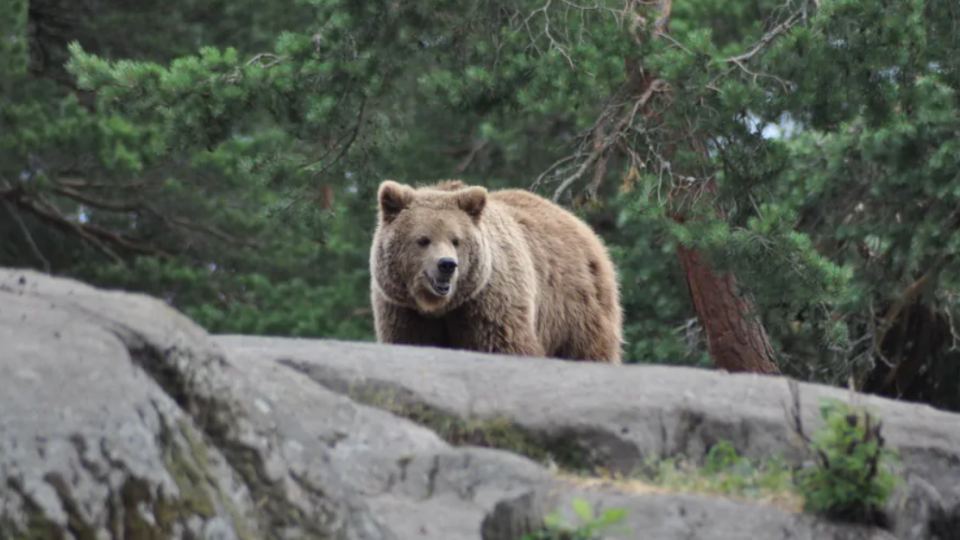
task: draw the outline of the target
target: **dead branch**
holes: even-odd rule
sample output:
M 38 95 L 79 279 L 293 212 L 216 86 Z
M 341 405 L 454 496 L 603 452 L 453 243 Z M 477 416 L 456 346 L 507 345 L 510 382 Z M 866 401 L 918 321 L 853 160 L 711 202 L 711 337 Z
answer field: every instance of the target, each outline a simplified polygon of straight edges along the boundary
M 9 183 L 3 185 L 7 186 L 0 189 L 0 197 L 6 205 L 12 203 L 13 216 L 17 210 L 27 211 L 57 228 L 76 235 L 84 242 L 115 263 L 124 265 L 123 259 L 110 246 L 118 247 L 132 253 L 154 256 L 169 259 L 172 255 L 164 250 L 144 244 L 126 235 L 112 231 L 91 223 L 79 223 L 65 217 L 55 206 L 41 195 L 28 195 L 19 187 L 9 187 Z M 155 215 L 166 223 L 170 223 L 216 236 L 225 240 L 233 238 L 214 228 L 202 226 L 181 218 L 167 218 L 149 204 L 141 202 L 133 203 L 113 203 L 92 198 L 67 187 L 61 187 L 51 190 L 56 194 L 88 206 L 106 211 L 148 213 Z M 37 248 L 34 253 L 40 259 L 45 260 Z M 47 262 L 44 267 L 50 267 Z
M 15 192 L 4 179 L 0 179 L 0 185 L 5 186 L 3 190 L 0 190 L 0 199 L 6 211 L 14 221 L 18 227 L 33 255 L 41 264 L 45 273 L 51 273 L 51 266 L 47 258 L 43 254 L 26 225 L 23 221 L 18 210 L 8 199 Z
M 90 181 L 77 178 L 67 178 L 61 177 L 57 179 L 57 183 L 62 186 L 78 189 L 95 189 L 99 188 L 110 189 L 142 189 L 156 183 L 156 180 L 145 180 L 137 182 L 127 183 L 118 183 Z
M 332 160 L 313 175 L 314 178 L 318 178 L 330 169 L 344 157 L 353 145 L 358 137 L 361 130 L 365 112 L 368 102 L 365 96 L 360 104 L 354 124 L 350 131 L 341 137 L 338 141 L 319 157 L 298 167 L 299 170 L 303 170 L 323 161 L 335 150 L 339 148 L 339 150 Z M 284 207 L 283 212 L 286 212 L 295 205 L 304 199 L 304 195 L 300 194 L 296 196 Z
M 250 66 L 256 63 L 259 63 L 262 59 L 267 58 L 272 60 L 266 64 L 260 64 L 260 67 L 266 69 L 274 66 L 278 64 L 283 61 L 283 57 L 270 53 L 259 53 L 246 62 L 244 66 Z
M 553 0 L 546 0 L 545 4 L 531 12 L 522 23 L 527 29 L 532 41 L 535 42 L 536 38 L 530 28 L 530 20 L 539 14 L 543 13 L 545 21 L 542 33 L 547 38 L 552 49 L 557 50 L 563 57 L 571 69 L 575 70 L 577 69 L 571 58 L 563 46 L 556 40 L 551 31 L 549 11 Z
M 611 133 L 599 137 L 598 134 L 602 134 L 606 123 L 614 116 L 613 111 L 609 109 L 603 113 L 591 133 L 594 138 L 593 150 L 573 175 L 563 180 L 553 194 L 552 201 L 557 202 L 565 191 L 588 171 L 590 167 L 599 161 L 601 156 L 605 156 L 623 135 L 628 125 L 632 125 L 634 120 L 640 109 L 646 105 L 655 93 L 668 91 L 669 85 L 664 79 L 654 79 L 635 102 L 629 112 L 618 121 Z
M 568 162 L 576 160 L 583 156 L 581 152 L 576 152 L 576 153 L 563 157 L 556 161 L 541 173 L 531 186 L 531 190 L 535 191 L 539 186 L 547 175 L 564 164 Z
M 482 139 L 475 139 L 470 143 L 468 153 L 458 164 L 454 169 L 457 174 L 463 173 L 470 165 L 478 154 L 488 145 L 489 140 L 484 138 Z
M 608 132 L 609 123 L 623 104 L 612 104 L 606 108 L 592 128 L 582 135 L 575 154 L 560 159 L 543 172 L 533 184 L 532 189 L 536 188 L 546 176 L 561 166 L 571 161 L 581 161 L 580 165 L 568 176 L 562 180 L 552 196 L 556 202 L 565 191 L 595 168 L 592 180 L 587 187 L 587 191 L 595 191 L 599 184 L 598 175 L 602 175 L 606 160 L 601 158 L 607 155 L 612 146 L 620 144 L 632 124 L 636 111 L 645 108 L 653 93 L 664 91 L 667 82 L 657 79 L 652 80 L 636 59 L 626 58 L 628 78 L 611 102 L 626 98 L 634 101 L 634 111 Z M 623 10 L 619 12 L 630 21 L 629 29 L 637 41 L 642 41 L 640 31 L 648 27 L 650 39 L 664 38 L 684 50 L 688 50 L 668 34 L 673 0 L 626 0 Z M 778 38 L 803 21 L 802 12 L 797 11 L 766 33 L 745 53 L 717 61 L 721 64 L 731 64 L 735 66 L 721 74 L 718 79 L 728 75 L 736 68 L 755 78 L 768 76 L 779 82 L 785 89 L 789 89 L 789 83 L 773 76 L 752 71 L 745 64 L 758 55 Z M 542 13 L 546 18 L 552 0 L 547 0 L 544 4 L 530 13 L 522 23 L 529 28 L 529 21 Z M 652 25 L 638 11 L 642 6 L 656 5 L 657 16 Z M 574 8 L 585 9 L 590 6 L 579 6 L 570 2 L 563 2 Z M 669 164 L 660 159 L 660 168 L 669 170 Z M 645 117 L 658 118 L 659 114 L 645 113 Z M 714 79 L 708 86 L 716 88 Z M 637 97 L 636 92 L 643 92 Z M 597 143 L 598 138 L 603 142 Z
M 82 225 L 67 220 L 56 208 L 45 201 L 41 196 L 37 196 L 36 202 L 28 198 L 22 185 L 10 186 L 9 182 L 3 181 L 4 188 L 0 191 L 0 196 L 8 205 L 11 200 L 18 209 L 23 209 L 61 229 L 75 234 L 105 256 L 118 264 L 123 265 L 122 259 L 114 252 L 95 237 L 89 234 Z
M 49 261 L 43 254 L 36 243 L 32 235 L 26 225 L 23 221 L 18 210 L 6 200 L 2 200 L 4 208 L 14 221 L 18 227 L 32 253 L 42 266 L 44 272 L 49 274 L 51 271 L 51 266 Z
M 128 236 L 110 231 L 96 225 L 90 224 L 82 224 L 83 229 L 100 238 L 106 240 L 131 252 L 146 255 L 151 255 L 169 259 L 174 257 L 172 255 L 163 250 L 142 245 L 137 243 Z
M 152 214 L 160 214 L 146 203 L 137 202 L 131 203 L 113 203 L 89 197 L 71 188 L 65 187 L 59 187 L 51 190 L 57 194 L 88 206 L 102 210 L 114 212 L 132 212 L 139 213 L 146 211 Z
M 788 412 L 791 427 L 795 435 L 804 443 L 804 447 L 807 452 L 815 449 L 815 454 L 820 460 L 824 467 L 829 468 L 830 464 L 829 458 L 823 450 L 814 446 L 812 440 L 806 433 L 803 426 L 802 413 L 799 384 L 795 379 L 788 379 L 788 388 L 791 398 L 791 403 Z
M 25 198 L 21 198 L 16 201 L 18 206 L 31 212 L 38 217 L 65 231 L 75 234 L 97 251 L 118 265 L 125 266 L 123 259 L 115 252 L 94 236 L 87 232 L 84 225 L 67 220 L 56 208 L 41 197 L 35 202 Z
M 323 161 L 335 150 L 340 149 L 332 161 L 321 168 L 317 175 L 321 175 L 338 162 L 343 157 L 353 144 L 358 136 L 361 128 L 368 99 L 364 98 L 361 102 L 354 124 L 349 132 L 343 136 L 329 149 L 316 159 L 301 165 L 299 169 L 303 170 Z
M 739 64 L 748 61 L 768 46 L 779 36 L 787 32 L 794 26 L 802 20 L 802 13 L 796 12 L 790 16 L 787 20 L 777 26 L 760 38 L 756 44 L 748 52 L 722 60 L 723 63 L 732 63 Z
M 654 31 L 655 35 L 660 34 L 666 34 L 669 30 L 669 25 L 672 8 L 672 0 L 661 0 L 660 3 L 659 14 L 654 25 Z
M 955 258 L 952 253 L 941 253 L 925 272 L 916 280 L 910 284 L 898 300 L 893 303 L 887 310 L 886 314 L 874 334 L 873 349 L 875 355 L 882 358 L 881 350 L 884 340 L 897 319 L 922 293 L 932 282 L 938 278 L 941 271 Z M 956 208 L 948 217 L 943 224 L 944 230 L 952 233 L 960 227 L 960 208 Z M 885 389 L 895 380 L 902 363 L 901 358 L 891 366 L 880 387 Z M 857 377 L 857 388 L 863 388 L 870 371 L 869 367 L 863 367 Z
M 69 187 L 58 187 L 53 189 L 54 193 L 93 208 L 113 212 L 133 212 L 139 215 L 148 214 L 153 216 L 171 228 L 175 226 L 209 235 L 229 243 L 251 247 L 256 247 L 256 243 L 248 241 L 242 241 L 212 226 L 208 226 L 195 223 L 185 218 L 167 216 L 145 201 L 118 203 L 105 201 L 91 197 Z
M 575 182 L 580 179 L 599 157 L 601 153 L 595 150 L 596 151 L 590 153 L 587 160 L 583 162 L 576 172 L 564 180 L 555 191 L 552 197 L 553 202 L 557 202 L 565 191 Z

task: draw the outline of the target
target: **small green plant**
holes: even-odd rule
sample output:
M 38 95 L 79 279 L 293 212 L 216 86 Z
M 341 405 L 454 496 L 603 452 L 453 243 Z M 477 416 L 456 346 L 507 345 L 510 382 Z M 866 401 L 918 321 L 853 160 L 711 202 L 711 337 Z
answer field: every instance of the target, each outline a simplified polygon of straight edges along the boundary
M 822 515 L 831 519 L 884 526 L 884 517 L 881 509 L 899 481 L 891 469 L 897 458 L 896 451 L 886 447 L 881 431 L 882 424 L 865 409 L 833 399 L 822 401 L 820 412 L 825 424 L 810 439 L 804 435 L 799 420 L 799 414 L 795 414 L 796 430 L 807 443 L 814 457 L 814 466 L 797 471 L 794 481 L 798 492 L 804 497 L 805 511 Z
M 572 508 L 583 523 L 576 525 L 571 525 L 566 522 L 559 511 L 544 517 L 545 528 L 539 531 L 524 536 L 521 540 L 599 540 L 599 534 L 625 519 L 627 513 L 622 509 L 608 509 L 597 515 L 588 500 L 577 497 L 572 500 Z
M 788 504 L 795 496 L 793 492 L 792 470 L 784 460 L 776 456 L 758 462 L 739 456 L 731 442 L 722 439 L 711 447 L 702 466 L 680 458 L 671 458 L 650 460 L 640 477 L 655 486 L 671 490 L 707 493 L 751 499 L 772 499 L 781 500 Z

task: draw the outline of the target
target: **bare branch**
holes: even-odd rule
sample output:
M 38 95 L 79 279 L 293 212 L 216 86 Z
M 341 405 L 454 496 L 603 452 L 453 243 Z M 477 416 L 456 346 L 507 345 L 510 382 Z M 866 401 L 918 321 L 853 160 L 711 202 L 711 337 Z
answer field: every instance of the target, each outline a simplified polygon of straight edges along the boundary
M 360 133 L 367 104 L 367 100 L 365 97 L 360 105 L 353 127 L 347 134 L 343 136 L 330 148 L 322 155 L 316 159 L 300 165 L 299 169 L 302 170 L 321 162 L 332 153 L 335 149 L 339 148 L 339 150 L 332 160 L 312 176 L 317 179 L 331 168 L 343 158 L 354 144 Z M 281 211 L 286 212 L 305 197 L 302 193 L 293 198 Z
M 137 182 L 125 183 L 119 183 L 90 181 L 77 178 L 67 178 L 61 177 L 57 179 L 57 183 L 62 186 L 78 189 L 95 189 L 99 188 L 112 189 L 142 189 L 158 182 L 155 180 L 145 180 Z
M 571 58 L 564 48 L 560 45 L 551 32 L 550 19 L 548 11 L 550 8 L 553 0 L 546 0 L 544 5 L 532 11 L 525 19 L 523 23 L 535 43 L 536 39 L 530 30 L 529 21 L 542 12 L 544 16 L 545 22 L 544 24 L 543 33 L 549 41 L 551 48 L 555 49 L 564 57 L 571 69 L 577 70 Z
M 574 183 L 579 180 L 600 157 L 605 155 L 608 151 L 622 136 L 627 127 L 632 124 L 640 108 L 646 105 L 655 93 L 666 91 L 669 87 L 668 83 L 661 79 L 656 79 L 649 84 L 647 88 L 635 102 L 629 113 L 618 121 L 612 132 L 604 137 L 595 139 L 593 151 L 589 155 L 586 161 L 578 168 L 576 172 L 561 182 L 560 186 L 555 190 L 552 200 L 556 203 L 565 191 Z M 613 116 L 612 111 L 609 109 L 601 115 L 601 119 L 591 132 L 597 138 L 597 133 L 601 133 L 606 122 Z
M 49 261 L 42 253 L 29 230 L 26 226 L 17 210 L 8 201 L 4 200 L 3 203 L 5 209 L 16 223 L 35 258 L 40 262 L 45 273 L 51 273 L 51 266 Z
M 553 202 L 557 202 L 565 191 L 575 182 L 580 179 L 599 157 L 601 152 L 595 151 L 590 154 L 588 158 L 577 170 L 574 174 L 565 179 L 555 191 L 552 197 Z
M 365 97 L 361 102 L 354 124 L 350 131 L 339 139 L 335 144 L 315 160 L 303 164 L 298 168 L 302 170 L 321 162 L 329 156 L 334 150 L 339 148 L 338 153 L 330 163 L 321 168 L 317 175 L 322 174 L 328 170 L 342 158 L 347 152 L 355 141 L 359 134 L 361 128 L 367 102 Z
M 542 172 L 531 186 L 531 190 L 535 190 L 542 182 L 545 177 L 553 171 L 561 166 L 565 163 L 578 159 L 582 156 L 582 152 L 578 152 L 559 159 Z
M 580 163 L 568 176 L 561 180 L 552 198 L 556 202 L 568 189 L 590 172 L 592 166 L 596 169 L 584 195 L 589 196 L 596 191 L 605 171 L 605 158 L 612 147 L 627 147 L 625 140 L 635 131 L 647 140 L 651 157 L 659 162 L 661 181 L 664 173 L 673 176 L 669 163 L 662 158 L 651 138 L 652 130 L 646 126 L 642 131 L 633 123 L 638 111 L 643 110 L 643 115 L 656 125 L 661 113 L 646 108 L 653 93 L 666 91 L 667 83 L 646 73 L 637 59 L 626 58 L 628 79 L 617 92 L 611 102 L 599 116 L 593 127 L 581 135 L 576 152 L 557 161 L 541 174 L 531 187 L 536 188 L 546 176 L 571 161 Z M 641 32 L 646 31 L 651 39 L 663 38 L 687 53 L 693 53 L 668 34 L 673 0 L 625 0 L 623 10 L 613 10 L 618 23 L 629 22 L 629 30 L 636 40 L 642 41 Z M 715 62 L 732 66 L 716 79 L 723 78 L 738 68 L 754 78 L 767 77 L 779 82 L 786 90 L 790 87 L 788 82 L 771 75 L 753 72 L 746 65 L 776 39 L 804 20 L 801 13 L 793 13 L 766 33 L 745 53 Z M 545 29 L 549 30 L 549 10 L 554 0 L 546 0 L 544 4 L 530 12 L 520 24 L 530 30 L 531 20 L 542 14 L 547 20 Z M 570 0 L 557 0 L 567 7 L 582 10 L 600 10 L 599 6 L 580 5 Z M 690 132 L 673 142 L 659 141 L 670 148 L 680 140 L 696 139 L 694 126 L 690 126 Z M 638 158 L 637 153 L 630 150 L 631 163 L 643 164 L 644 160 Z M 614 118 L 621 115 L 623 106 L 632 109 L 611 127 Z M 648 19 L 643 10 L 654 7 L 655 20 Z M 535 37 L 531 31 L 533 40 L 544 36 L 544 30 Z M 560 47 L 547 34 L 552 46 Z M 712 81 L 708 88 L 716 89 Z M 705 170 L 704 178 L 711 176 Z
M 93 208 L 114 212 L 133 212 L 139 215 L 146 213 L 155 217 L 171 228 L 175 225 L 185 229 L 203 233 L 231 243 L 253 247 L 258 245 L 254 242 L 242 241 L 214 227 L 195 223 L 185 218 L 166 216 L 149 203 L 142 201 L 127 203 L 113 203 L 93 198 L 68 187 L 53 188 L 54 193 Z
M 40 218 L 45 220 L 57 227 L 75 234 L 96 250 L 120 266 L 125 266 L 123 259 L 111 249 L 94 236 L 87 232 L 84 226 L 66 219 L 56 208 L 39 196 L 37 202 L 23 198 L 16 200 L 19 207 L 27 209 Z
M 256 63 L 258 63 L 263 59 L 268 57 L 272 61 L 265 64 L 260 65 L 261 68 L 266 69 L 275 66 L 282 62 L 284 58 L 280 56 L 270 53 L 259 53 L 245 63 L 245 66 L 250 66 Z
M 940 273 L 955 257 L 949 253 L 942 253 L 918 279 L 909 285 L 900 298 L 889 307 L 882 321 L 874 333 L 872 350 L 876 356 L 883 358 L 881 351 L 885 338 L 897 319 L 922 293 L 929 285 L 939 277 Z M 952 233 L 960 228 L 960 208 L 957 208 L 948 216 L 943 224 L 944 230 Z M 898 360 L 892 364 L 890 369 L 879 387 L 883 389 L 892 385 L 903 364 Z M 856 388 L 863 388 L 870 371 L 868 366 L 863 367 L 856 378 Z M 904 316 L 904 324 L 908 316 Z
M 470 149 L 467 155 L 463 159 L 455 168 L 455 173 L 463 173 L 473 161 L 479 152 L 480 153 L 488 144 L 490 140 L 483 138 L 485 139 L 476 139 L 471 142 Z
M 793 14 L 785 21 L 775 27 L 761 38 L 750 51 L 737 56 L 732 57 L 722 60 L 722 62 L 729 63 L 733 63 L 738 65 L 751 59 L 757 54 L 766 48 L 774 39 L 790 30 L 795 25 L 802 20 L 802 14 L 798 12 Z
M 655 34 L 665 34 L 668 30 L 672 8 L 672 0 L 661 0 L 660 5 L 659 14 L 655 22 L 654 29 Z
M 74 200 L 88 206 L 99 209 L 114 212 L 140 212 L 149 208 L 147 204 L 138 202 L 134 203 L 114 203 L 103 201 L 86 196 L 70 188 L 64 187 L 59 188 L 54 188 L 53 192 L 57 194 Z M 149 213 L 156 213 L 151 208 Z
M 45 273 L 51 273 L 51 266 L 48 259 L 44 255 L 37 245 L 32 235 L 26 225 L 23 221 L 18 210 L 10 202 L 4 198 L 0 198 L 4 208 L 15 222 L 34 256 L 41 264 Z M 5 181 L 3 185 L 7 185 Z

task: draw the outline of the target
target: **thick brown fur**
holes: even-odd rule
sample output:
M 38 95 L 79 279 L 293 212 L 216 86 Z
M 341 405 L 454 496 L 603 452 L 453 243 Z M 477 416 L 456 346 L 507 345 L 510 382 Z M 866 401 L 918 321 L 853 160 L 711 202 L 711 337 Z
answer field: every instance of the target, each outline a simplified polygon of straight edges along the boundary
M 382 343 L 423 345 L 497 353 L 540 356 L 621 364 L 622 315 L 616 270 L 607 249 L 591 228 L 570 212 L 533 193 L 521 190 L 488 191 L 480 186 L 468 186 L 456 180 L 415 188 L 387 180 L 378 188 L 379 217 L 371 251 L 371 290 L 377 339 Z M 450 277 L 437 267 L 440 260 L 455 261 L 457 267 Z

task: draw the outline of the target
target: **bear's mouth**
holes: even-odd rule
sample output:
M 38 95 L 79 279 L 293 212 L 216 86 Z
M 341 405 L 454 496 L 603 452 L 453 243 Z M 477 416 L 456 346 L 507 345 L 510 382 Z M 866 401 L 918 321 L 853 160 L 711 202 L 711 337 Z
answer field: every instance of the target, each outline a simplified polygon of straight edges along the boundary
M 449 295 L 452 289 L 452 284 L 450 280 L 439 280 L 431 278 L 428 280 L 434 293 L 442 297 Z

